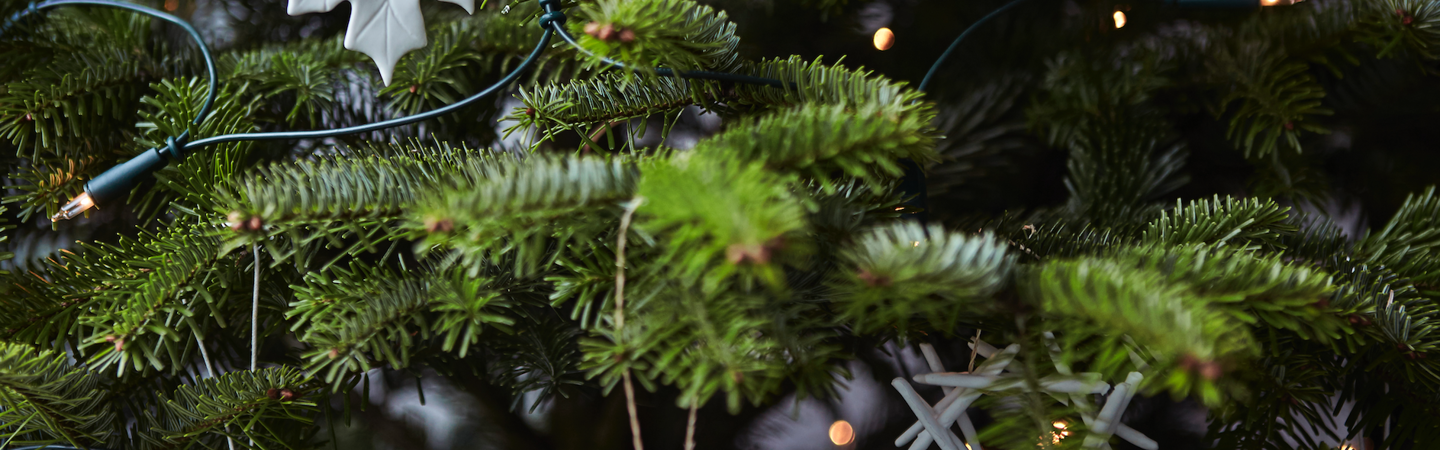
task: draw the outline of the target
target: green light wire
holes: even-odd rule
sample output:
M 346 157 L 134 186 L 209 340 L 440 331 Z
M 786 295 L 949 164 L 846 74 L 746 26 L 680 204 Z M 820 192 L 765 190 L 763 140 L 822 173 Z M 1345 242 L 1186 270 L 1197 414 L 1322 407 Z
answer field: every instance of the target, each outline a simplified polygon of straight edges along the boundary
M 26 8 L 14 14 L 0 26 L 0 35 L 26 16 L 37 13 L 42 10 L 69 5 L 89 5 L 113 7 L 132 11 L 163 20 L 181 27 L 192 37 L 202 53 L 208 74 L 208 92 L 207 97 L 200 110 L 190 122 L 194 125 L 200 125 L 212 107 L 217 94 L 217 71 L 214 59 L 209 49 L 198 32 L 192 25 L 177 17 L 152 8 L 125 2 L 106 0 L 50 0 L 40 3 L 32 3 Z M 181 138 L 188 134 L 188 129 Z
M 972 24 L 959 35 L 939 58 L 931 67 L 917 88 L 917 90 L 924 92 L 931 83 L 941 67 L 944 63 L 953 53 L 958 47 L 960 43 L 981 25 L 1012 8 L 1026 1 L 1027 0 L 1014 0 L 1009 3 L 991 12 Z
M 554 33 L 552 29 L 547 28 L 543 33 L 536 47 L 527 58 L 508 75 L 488 88 L 462 100 L 431 111 L 404 117 L 373 123 L 336 129 L 322 130 L 232 134 L 205 138 L 189 143 L 187 147 L 200 147 L 230 142 L 243 141 L 311 139 L 374 131 L 417 122 L 447 114 L 474 103 L 479 100 L 495 93 L 516 79 L 536 61 L 548 45 Z

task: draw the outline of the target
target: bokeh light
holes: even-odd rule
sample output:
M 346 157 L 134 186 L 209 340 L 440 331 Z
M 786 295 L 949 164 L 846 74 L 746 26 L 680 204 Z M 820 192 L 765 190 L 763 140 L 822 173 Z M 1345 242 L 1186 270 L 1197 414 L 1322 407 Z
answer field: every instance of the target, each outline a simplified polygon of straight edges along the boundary
M 831 425 L 829 429 L 829 435 L 830 439 L 835 445 L 840 446 L 847 445 L 854 441 L 854 431 L 851 425 L 846 420 L 838 420 Z
M 874 33 L 873 41 L 875 48 L 883 51 L 887 50 L 893 46 L 895 42 L 895 36 L 892 30 L 883 26 Z

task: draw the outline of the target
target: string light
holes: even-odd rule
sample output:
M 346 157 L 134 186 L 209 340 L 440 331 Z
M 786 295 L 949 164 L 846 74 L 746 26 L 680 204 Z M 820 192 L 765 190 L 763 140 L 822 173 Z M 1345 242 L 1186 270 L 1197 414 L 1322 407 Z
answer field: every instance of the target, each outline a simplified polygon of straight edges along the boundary
M 1127 22 L 1127 18 L 1124 12 L 1118 10 L 1113 13 L 1113 17 L 1115 25 L 1115 28 L 1119 29 L 1125 26 Z
M 829 429 L 829 437 L 833 444 L 837 446 L 843 446 L 854 442 L 854 431 L 852 426 L 846 420 L 838 420 L 831 425 Z
M 895 41 L 895 36 L 892 30 L 883 26 L 875 32 L 873 39 L 873 43 L 876 49 L 883 51 L 887 50 L 893 46 Z
M 94 201 L 88 192 L 81 194 L 62 207 L 51 219 L 55 221 L 74 218 L 94 206 Z

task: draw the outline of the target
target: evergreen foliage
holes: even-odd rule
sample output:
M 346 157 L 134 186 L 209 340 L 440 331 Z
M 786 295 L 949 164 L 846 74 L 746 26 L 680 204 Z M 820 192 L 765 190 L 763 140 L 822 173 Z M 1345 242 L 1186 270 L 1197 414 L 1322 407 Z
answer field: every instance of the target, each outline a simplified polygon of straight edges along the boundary
M 508 113 L 491 104 L 379 133 L 306 142 L 235 142 L 197 150 L 77 225 L 43 221 L 98 173 L 171 137 L 350 126 L 434 109 L 474 94 L 513 69 L 540 37 L 537 2 L 491 2 L 473 16 L 427 11 L 429 46 L 402 58 L 391 84 L 382 88 L 365 56 L 342 49 L 338 28 L 317 21 L 304 39 L 239 43 L 223 48 L 216 104 L 198 126 L 190 123 L 208 92 L 194 52 L 145 17 L 107 9 L 63 8 L 30 19 L 0 36 L 0 144 L 6 169 L 0 289 L 0 446 L 60 444 L 84 448 L 319 448 L 337 444 L 332 430 L 369 402 L 370 381 L 391 375 L 485 386 L 471 393 L 519 413 L 563 402 L 627 397 L 638 383 L 651 410 L 722 408 L 739 418 L 785 399 L 835 399 L 855 367 L 888 377 L 901 349 L 921 342 L 961 348 L 975 334 L 1012 346 L 979 366 L 1007 361 L 1008 385 L 975 405 L 988 413 L 981 440 L 1004 449 L 1051 445 L 1055 420 L 1082 434 L 1094 407 L 1036 392 L 1042 380 L 1123 381 L 1129 372 L 1143 373 L 1142 394 L 1196 400 L 1209 410 L 1207 442 L 1221 448 L 1321 448 L 1341 439 L 1369 438 L 1380 448 L 1415 449 L 1440 440 L 1440 304 L 1440 198 L 1433 187 L 1410 195 L 1381 227 L 1342 227 L 1324 166 L 1328 133 L 1345 134 L 1354 115 L 1335 93 L 1353 91 L 1376 65 L 1394 63 L 1430 82 L 1440 50 L 1440 2 L 1433 0 L 1319 0 L 1247 13 L 1096 32 L 1091 17 L 1110 17 L 1114 4 L 1089 1 L 1061 28 L 1067 43 L 1025 48 L 1025 75 L 922 93 L 902 79 L 816 57 L 753 58 L 741 40 L 745 3 L 680 0 L 585 0 L 564 5 L 579 47 L 556 43 L 512 90 Z M 1057 159 L 1053 200 L 1005 202 L 991 184 L 1002 165 L 1021 166 L 1032 149 Z M 1208 183 L 1192 164 L 1210 145 L 1252 172 L 1245 187 Z M 669 138 L 694 111 L 719 115 L 725 126 L 688 146 Z M 653 67 L 726 72 L 778 80 L 777 86 L 658 76 Z M 910 163 L 930 169 L 931 200 L 922 206 L 906 170 Z M 800 1 L 813 16 L 854 12 L 852 1 Z M 1002 206 L 972 207 L 982 187 Z M 0 16 L 23 9 L 19 1 L 0 0 Z M 601 58 L 622 61 L 634 70 L 612 70 Z M 1164 17 L 1136 12 L 1137 23 Z

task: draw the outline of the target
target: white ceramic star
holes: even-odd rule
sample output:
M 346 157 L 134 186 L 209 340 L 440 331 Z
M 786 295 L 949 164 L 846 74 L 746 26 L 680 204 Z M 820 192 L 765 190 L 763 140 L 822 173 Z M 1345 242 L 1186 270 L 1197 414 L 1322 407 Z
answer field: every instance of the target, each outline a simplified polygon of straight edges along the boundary
M 919 383 L 941 386 L 946 395 L 932 407 L 922 399 L 910 384 L 902 378 L 893 379 L 892 383 L 919 419 L 895 441 L 898 448 L 910 443 L 910 450 L 926 449 L 934 441 L 944 450 L 982 450 L 974 427 L 965 412 L 969 405 L 986 392 L 1013 389 L 1027 389 L 1021 376 L 1001 374 L 1021 348 L 1016 343 L 999 352 L 993 347 L 977 339 L 971 347 L 988 359 L 971 373 L 945 373 L 932 346 L 921 344 L 921 349 L 933 373 L 917 375 L 913 379 Z M 1134 395 L 1136 386 L 1144 379 L 1140 372 L 1131 372 L 1124 383 L 1115 386 L 1113 390 L 1094 373 L 1073 374 L 1069 367 L 1059 360 L 1059 349 L 1053 342 L 1053 335 L 1046 333 L 1053 361 L 1056 365 L 1058 374 L 1040 379 L 1041 389 L 1057 398 L 1068 397 L 1069 401 L 1075 402 L 1091 432 L 1083 442 L 1084 448 L 1109 449 L 1108 439 L 1114 434 L 1145 450 L 1158 450 L 1158 444 L 1137 431 L 1119 423 L 1119 418 Z M 1089 405 L 1089 395 L 1109 393 L 1104 407 L 1096 415 Z M 958 424 L 965 437 L 963 442 L 950 431 L 950 423 Z
M 418 0 L 348 0 L 353 6 L 345 37 L 344 45 L 347 49 L 359 51 L 371 57 L 378 66 L 384 83 L 389 86 L 397 61 L 407 52 L 424 47 L 427 43 L 425 27 Z M 344 0 L 291 0 L 287 8 L 287 14 L 294 16 L 309 13 L 330 11 Z M 473 15 L 474 0 L 441 0 L 459 5 Z

